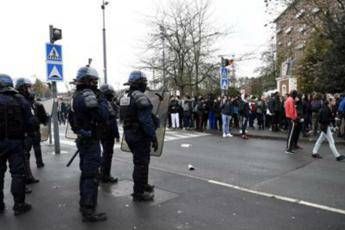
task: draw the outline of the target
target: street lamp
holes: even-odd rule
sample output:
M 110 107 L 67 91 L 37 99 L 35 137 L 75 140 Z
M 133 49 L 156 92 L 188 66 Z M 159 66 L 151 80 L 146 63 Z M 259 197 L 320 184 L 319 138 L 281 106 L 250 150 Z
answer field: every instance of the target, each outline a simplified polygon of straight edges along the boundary
M 110 3 L 108 2 L 103 0 L 103 2 L 101 6 L 103 19 L 103 51 L 103 56 L 104 72 L 104 83 L 107 84 L 107 63 L 106 46 L 106 36 L 105 19 L 105 7 Z

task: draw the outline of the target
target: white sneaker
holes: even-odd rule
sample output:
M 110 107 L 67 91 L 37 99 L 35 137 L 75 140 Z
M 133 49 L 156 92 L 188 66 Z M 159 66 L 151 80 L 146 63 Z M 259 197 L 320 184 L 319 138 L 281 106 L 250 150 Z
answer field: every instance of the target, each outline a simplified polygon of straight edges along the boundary
M 234 136 L 230 133 L 229 133 L 225 136 L 229 137 L 233 137 Z
M 223 134 L 223 138 L 226 138 L 227 136 L 224 132 Z

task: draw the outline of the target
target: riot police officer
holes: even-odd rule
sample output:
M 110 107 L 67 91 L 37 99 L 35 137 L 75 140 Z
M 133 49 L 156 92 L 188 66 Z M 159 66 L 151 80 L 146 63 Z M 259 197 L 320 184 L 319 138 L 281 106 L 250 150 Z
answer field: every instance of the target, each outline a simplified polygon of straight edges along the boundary
M 26 134 L 24 152 L 25 150 L 25 164 L 26 180 L 26 184 L 31 184 L 40 182 L 34 177 L 31 170 L 30 163 L 30 152 L 32 147 L 34 146 L 34 150 L 36 158 L 37 166 L 43 166 L 42 155 L 40 144 L 40 132 L 39 121 L 35 115 L 34 104 L 34 98 L 35 96 L 32 90 L 32 84 L 30 80 L 23 78 L 19 78 L 16 82 L 15 88 L 20 94 L 24 96 L 25 99 L 30 106 L 31 110 L 31 113 L 34 117 L 34 123 L 32 129 L 29 134 Z
M 115 101 L 115 92 L 112 86 L 108 85 L 109 84 L 105 84 L 100 87 L 100 91 L 102 92 L 105 97 L 107 101 L 107 105 L 110 117 L 108 121 L 102 129 L 101 138 L 101 142 L 103 149 L 102 157 L 101 178 L 102 183 L 118 183 L 118 178 L 111 177 L 111 167 L 112 161 L 113 151 L 115 140 L 119 141 L 119 134 L 117 122 L 117 116 L 119 108 Z
M 24 154 L 24 134 L 30 130 L 31 130 L 32 120 L 33 118 L 30 112 L 30 107 L 25 100 L 13 87 L 13 81 L 8 75 L 0 74 L 0 213 L 5 212 L 4 195 L 3 191 L 4 185 L 4 178 L 7 167 L 6 165 L 7 161 L 9 162 L 10 172 L 12 176 L 11 190 L 14 200 L 14 205 L 13 209 L 15 215 L 23 214 L 31 209 L 31 205 L 26 203 L 25 202 L 25 175 L 24 162 L 25 161 Z
M 157 118 L 152 113 L 153 107 L 150 100 L 144 93 L 147 86 L 147 79 L 144 73 L 140 71 L 131 72 L 127 83 L 124 84 L 130 86 L 128 94 L 121 98 L 120 103 L 120 112 L 121 120 L 123 120 L 123 124 L 125 139 L 133 155 L 133 161 L 134 165 L 133 178 L 134 183 L 132 196 L 134 201 L 152 201 L 154 197 L 154 186 L 148 184 L 148 176 L 150 157 L 151 143 L 154 151 L 158 150 L 158 144 L 155 131 L 157 127 Z
M 99 171 L 101 164 L 100 135 L 100 129 L 102 126 L 103 122 L 107 122 L 109 115 L 107 108 L 107 102 L 100 91 L 97 89 L 98 77 L 97 71 L 93 68 L 87 66 L 79 69 L 75 80 L 76 87 L 76 91 L 73 96 L 69 120 L 72 130 L 78 135 L 76 142 L 80 157 L 80 168 L 81 172 L 80 183 L 80 210 L 83 217 L 83 221 L 90 222 L 104 221 L 108 218 L 105 213 L 96 213 L 95 211 L 97 204 Z

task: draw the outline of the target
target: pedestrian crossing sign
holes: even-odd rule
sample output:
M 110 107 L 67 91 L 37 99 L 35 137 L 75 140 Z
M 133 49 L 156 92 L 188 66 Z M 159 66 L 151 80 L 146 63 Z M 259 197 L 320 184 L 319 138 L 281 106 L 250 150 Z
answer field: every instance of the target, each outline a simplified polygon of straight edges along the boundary
M 47 80 L 50 81 L 63 81 L 63 71 L 62 46 L 49 43 L 47 43 L 46 46 L 46 53 L 47 73 Z
M 46 45 L 46 58 L 47 62 L 51 61 L 56 62 L 62 62 L 62 47 L 63 46 L 54 44 L 48 43 Z
M 53 81 L 63 81 L 63 66 L 62 64 L 52 63 L 48 63 L 47 66 L 47 72 L 48 80 Z
M 229 86 L 229 82 L 228 79 L 221 79 L 221 89 L 223 90 L 227 90 Z

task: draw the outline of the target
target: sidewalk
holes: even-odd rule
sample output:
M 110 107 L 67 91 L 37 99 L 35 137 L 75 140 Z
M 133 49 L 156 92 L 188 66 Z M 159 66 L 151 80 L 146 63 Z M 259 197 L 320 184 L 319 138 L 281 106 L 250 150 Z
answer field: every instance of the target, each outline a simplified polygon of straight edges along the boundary
M 283 131 L 284 132 L 274 132 L 267 130 L 269 129 L 263 130 L 259 130 L 251 128 L 247 128 L 247 133 L 248 137 L 261 139 L 280 140 L 286 140 L 287 136 L 287 132 Z M 318 136 L 315 137 L 311 135 L 310 137 L 303 137 L 301 133 L 299 141 L 304 142 L 311 143 L 315 143 L 318 137 Z M 337 145 L 345 145 L 345 139 L 337 137 L 336 134 L 333 134 L 336 144 Z M 240 130 L 238 129 L 231 129 L 231 134 L 235 136 L 241 136 Z M 221 135 L 221 132 L 216 130 L 207 130 L 207 133 L 208 132 L 215 135 Z M 323 142 L 327 144 L 327 141 Z

